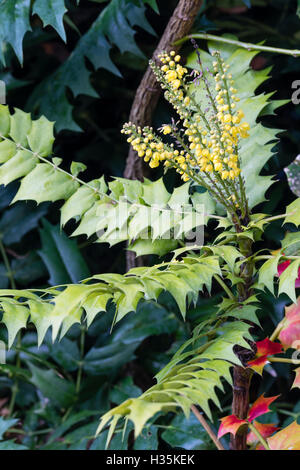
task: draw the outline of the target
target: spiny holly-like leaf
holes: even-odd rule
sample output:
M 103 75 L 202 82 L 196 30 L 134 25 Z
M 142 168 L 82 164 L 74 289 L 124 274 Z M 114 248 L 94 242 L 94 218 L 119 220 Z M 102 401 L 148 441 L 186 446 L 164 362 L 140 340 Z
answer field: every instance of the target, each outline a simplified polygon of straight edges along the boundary
M 298 368 L 294 370 L 295 374 L 296 374 L 293 384 L 291 388 L 300 388 L 300 367 L 298 367 Z
M 287 223 L 292 223 L 297 226 L 299 226 L 300 224 L 300 198 L 298 198 L 289 205 L 286 208 L 286 212 L 287 216 L 284 220 L 284 224 Z
M 86 33 L 82 35 L 69 58 L 51 75 L 44 80 L 34 91 L 29 100 L 28 105 L 29 109 L 38 109 L 39 113 L 45 115 L 52 120 L 56 120 L 56 130 L 69 129 L 75 131 L 82 130 L 74 121 L 72 115 L 72 106 L 66 96 L 66 88 L 69 87 L 75 97 L 82 94 L 98 97 L 90 82 L 90 72 L 86 67 L 86 57 L 90 61 L 95 69 L 103 68 L 120 77 L 120 72 L 110 59 L 110 50 L 114 44 L 120 49 L 121 53 L 128 52 L 140 57 L 144 57 L 134 40 L 135 32 L 134 25 L 142 28 L 150 33 L 154 33 L 145 16 L 145 6 L 142 0 L 133 1 L 129 0 L 111 0 L 98 16 Z
M 300 425 L 295 421 L 290 424 L 290 425 L 278 432 L 273 436 L 267 439 L 268 444 L 271 450 L 300 450 Z
M 237 432 L 242 425 L 247 425 L 247 421 L 246 420 L 237 418 L 235 415 L 230 415 L 221 419 L 221 424 L 218 431 L 218 438 L 220 438 L 224 435 L 228 433 L 234 434 L 235 436 Z
M 247 365 L 261 375 L 264 367 L 268 362 L 268 357 L 278 353 L 282 352 L 282 348 L 281 344 L 269 340 L 269 338 L 265 338 L 263 341 L 256 342 L 256 346 L 257 350 L 254 360 L 249 361 Z
M 291 265 L 291 260 L 287 260 L 282 262 L 278 265 L 278 276 L 280 277 L 285 270 Z M 300 268 L 299 266 L 297 276 L 295 280 L 295 288 L 296 288 L 300 287 Z
M 275 424 L 271 423 L 261 423 L 257 421 L 253 421 L 253 423 L 252 423 L 262 437 L 266 439 L 280 429 L 279 427 L 275 426 Z M 247 439 L 247 443 L 248 445 L 252 445 L 259 442 L 257 437 L 252 431 L 248 434 Z
M 300 260 L 296 260 L 291 262 L 288 266 L 285 266 L 285 268 L 280 276 L 279 283 L 279 287 L 278 294 L 285 293 L 296 303 L 296 294 L 295 290 L 296 282 L 298 276 L 300 264 Z
M 38 292 L 48 295 L 42 298 L 30 291 L 22 290 L 0 290 L 0 305 L 4 313 L 2 320 L 6 325 L 10 333 L 10 345 L 13 341 L 16 333 L 20 328 L 27 326 L 28 319 L 35 324 L 38 331 L 38 341 L 41 342 L 47 330 L 51 325 L 53 341 L 57 338 L 59 331 L 62 338 L 74 323 L 79 323 L 84 318 L 82 314 L 86 310 L 88 325 L 92 322 L 98 312 L 105 310 L 107 302 L 111 300 L 116 306 L 115 322 L 120 320 L 128 313 L 136 310 L 139 302 L 142 298 L 157 300 L 163 290 L 169 291 L 174 297 L 183 316 L 185 315 L 186 305 L 197 299 L 200 291 L 205 287 L 210 289 L 214 274 L 222 275 L 217 257 L 199 257 L 183 259 L 181 263 L 166 263 L 163 270 L 161 265 L 130 270 L 126 275 L 114 274 L 106 274 L 96 275 L 82 283 L 67 285 L 63 291 L 61 287 L 49 289 L 39 289 Z M 43 251 L 45 264 L 54 248 L 58 250 L 57 256 L 66 261 L 70 277 L 78 274 L 77 257 L 76 252 L 65 244 L 70 240 L 61 238 L 57 228 L 47 224 L 44 232 L 52 242 L 52 246 L 48 244 L 48 252 Z M 246 330 L 247 325 L 237 321 L 234 329 L 228 330 L 223 326 L 222 331 L 227 337 L 227 350 L 223 352 L 219 342 L 207 349 L 207 358 L 211 359 L 215 356 L 239 362 L 232 350 L 232 343 L 239 340 L 243 346 L 247 348 L 247 344 L 243 338 L 249 336 Z
M 1 307 L 4 313 L 3 312 L 2 322 L 6 325 L 8 332 L 8 347 L 10 348 L 12 345 L 16 336 L 20 329 L 25 328 L 26 326 L 29 315 L 29 310 L 24 306 L 20 305 L 16 305 L 8 299 L 9 300 L 1 300 Z
M 300 349 L 300 298 L 298 298 L 295 304 L 290 305 L 290 306 L 285 308 L 285 317 L 281 323 L 282 327 L 278 337 L 284 349 L 292 348 L 296 349 Z
M 234 354 L 233 349 L 236 344 L 249 346 L 245 339 L 250 339 L 249 325 L 241 321 L 229 322 L 216 328 L 216 337 L 208 343 L 197 343 L 198 337 L 196 332 L 192 338 L 182 345 L 173 358 L 156 376 L 157 383 L 138 398 L 129 399 L 121 405 L 107 412 L 102 418 L 98 431 L 100 433 L 109 422 L 111 433 L 115 428 L 116 423 L 121 418 L 130 419 L 134 424 L 136 437 L 149 418 L 153 417 L 158 410 L 164 412 L 182 410 L 188 419 L 192 403 L 200 406 L 211 420 L 211 413 L 208 403 L 210 399 L 220 408 L 219 400 L 214 387 L 222 388 L 221 376 L 231 383 L 230 367 L 234 364 L 240 364 L 238 357 Z M 208 339 L 210 330 L 215 327 L 211 324 L 207 329 Z
M 0 58 L 4 63 L 3 50 L 3 45 L 6 43 L 10 44 L 13 48 L 20 62 L 23 63 L 23 53 L 22 46 L 23 38 L 26 32 L 31 30 L 29 19 L 30 9 L 30 0 L 10 0 L 8 1 L 2 1 L 0 11 L 0 22 L 1 26 L 0 35 Z
M 1 24 L 0 39 L 0 59 L 5 66 L 5 57 L 3 53 L 6 44 L 9 44 L 14 50 L 21 64 L 23 61 L 23 40 L 26 33 L 31 30 L 30 23 L 30 18 L 31 14 L 37 14 L 42 21 L 44 26 L 51 25 L 65 41 L 66 37 L 63 21 L 63 16 L 66 11 L 64 0 L 35 0 L 31 2 L 28 0 L 1 0 L 0 19 Z
M 288 232 L 285 236 L 281 243 L 282 248 L 280 252 L 286 256 L 288 256 L 297 255 L 300 251 L 300 232 Z
M 278 254 L 264 263 L 259 270 L 259 275 L 258 284 L 262 286 L 262 288 L 268 288 L 273 295 L 274 293 L 274 278 L 278 273 L 278 263 L 281 256 L 281 254 Z
M 64 0 L 35 0 L 33 6 L 32 13 L 38 15 L 42 20 L 44 26 L 50 25 L 54 28 L 64 41 L 66 41 L 66 35 L 63 23 L 63 17 L 66 11 L 65 4 Z
M 103 177 L 85 183 L 77 178 L 78 173 L 86 168 L 80 161 L 71 163 L 71 173 L 60 168 L 61 160 L 56 157 L 50 160 L 53 143 L 53 123 L 43 117 L 37 120 L 32 120 L 29 114 L 17 109 L 11 115 L 7 106 L 0 105 L 0 144 L 0 184 L 6 184 L 21 178 L 21 184 L 12 202 L 23 200 L 33 200 L 39 203 L 47 201 L 65 201 L 61 211 L 61 223 L 63 227 L 70 219 L 76 219 L 78 225 L 73 235 L 97 236 L 97 242 L 108 243 L 112 246 L 123 241 L 129 241 L 129 248 L 140 254 L 157 254 L 161 256 L 173 249 L 195 228 L 203 226 L 207 219 L 203 202 L 189 193 L 190 184 L 185 184 L 177 188 L 170 194 L 161 178 L 153 182 L 147 179 L 143 182 L 116 178 L 107 185 Z M 232 246 L 214 248 L 215 252 L 233 267 L 234 261 L 240 254 Z
M 270 411 L 269 406 L 271 403 L 277 399 L 279 395 L 272 397 L 267 397 L 269 398 L 264 397 L 264 393 L 254 402 L 249 411 L 248 416 L 248 421 L 251 422 L 257 418 L 258 417 Z

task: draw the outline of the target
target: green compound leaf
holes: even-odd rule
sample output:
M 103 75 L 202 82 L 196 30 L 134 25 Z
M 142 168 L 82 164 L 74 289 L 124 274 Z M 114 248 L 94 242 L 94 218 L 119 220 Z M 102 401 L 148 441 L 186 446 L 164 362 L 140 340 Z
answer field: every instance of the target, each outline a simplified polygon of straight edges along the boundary
M 104 428 L 109 424 L 111 436 L 120 419 L 130 420 L 134 425 L 136 439 L 140 434 L 143 428 L 149 419 L 153 419 L 158 412 L 181 411 L 188 420 L 192 403 L 200 406 L 211 420 L 211 413 L 208 403 L 210 399 L 218 408 L 220 404 L 215 390 L 216 386 L 223 391 L 222 377 L 231 383 L 230 367 L 234 364 L 240 364 L 239 360 L 233 352 L 233 345 L 238 344 L 244 346 L 248 344 L 244 338 L 250 339 L 249 325 L 241 321 L 231 323 L 225 324 L 217 329 L 215 338 L 207 343 L 197 344 L 197 337 L 192 338 L 182 345 L 171 361 L 156 377 L 157 383 L 139 397 L 128 399 L 120 405 L 107 412 L 102 418 L 97 433 L 101 433 Z M 106 443 L 109 444 L 109 436 Z M 209 327 L 206 334 L 209 334 Z
M 36 14 L 42 19 L 44 27 L 50 25 L 54 28 L 63 40 L 66 41 L 66 35 L 63 23 L 63 17 L 67 9 L 66 9 L 64 0 L 35 0 L 33 5 L 32 14 Z
M 20 187 L 12 202 L 27 200 L 34 200 L 39 204 L 46 201 L 64 201 L 61 211 L 61 225 L 64 226 L 70 219 L 75 219 L 78 225 L 73 235 L 97 236 L 97 241 L 114 245 L 123 241 L 129 241 L 129 249 L 135 251 L 138 256 L 144 254 L 156 254 L 161 256 L 176 248 L 180 241 L 191 235 L 201 234 L 202 228 L 211 215 L 205 212 L 209 210 L 214 213 L 215 207 L 208 193 L 191 193 L 190 183 L 175 188 L 172 194 L 168 192 L 161 178 L 153 182 L 147 179 L 143 183 L 122 178 L 116 178 L 107 185 L 103 177 L 86 183 L 76 177 L 86 168 L 84 164 L 72 161 L 69 173 L 60 167 L 62 161 L 59 157 L 50 158 L 54 142 L 53 131 L 53 123 L 42 117 L 37 120 L 32 120 L 30 115 L 18 109 L 11 115 L 7 106 L 0 105 L 0 127 L 2 131 L 0 143 L 0 184 L 6 185 L 15 180 L 21 179 Z M 201 245 L 202 237 L 197 243 Z
M 42 21 L 44 26 L 51 25 L 65 42 L 66 36 L 63 21 L 63 17 L 67 9 L 66 9 L 64 0 L 35 0 L 31 2 L 30 0 L 2 0 L 0 3 L 0 20 L 1 24 L 0 39 L 0 59 L 5 66 L 5 57 L 2 51 L 5 50 L 5 45 L 8 44 L 12 47 L 20 63 L 23 64 L 23 40 L 26 33 L 31 30 L 30 21 L 31 15 L 37 14 Z
M 117 46 L 122 53 L 129 52 L 139 57 L 144 57 L 134 40 L 135 32 L 134 26 L 138 26 L 151 34 L 155 34 L 145 17 L 145 6 L 142 0 L 133 1 L 129 0 L 111 0 L 99 15 L 89 29 L 79 40 L 71 55 L 53 74 L 48 77 L 35 89 L 28 102 L 28 108 L 37 109 L 39 113 L 45 115 L 52 120 L 56 120 L 56 127 L 58 131 L 65 129 L 76 131 L 81 130 L 72 117 L 72 106 L 66 96 L 66 88 L 69 87 L 75 97 L 81 94 L 97 97 L 98 96 L 90 82 L 90 72 L 86 67 L 86 57 L 90 61 L 95 69 L 103 68 L 118 76 L 121 76 L 119 71 L 110 58 L 110 51 L 113 46 Z M 155 7 L 153 1 L 151 7 Z
M 72 284 L 62 287 L 47 289 L 39 289 L 37 293 L 45 295 L 41 297 L 33 292 L 24 290 L 0 290 L 0 306 L 3 312 L 2 322 L 7 326 L 9 333 L 9 346 L 13 343 L 16 333 L 22 328 L 27 326 L 28 320 L 36 326 L 38 333 L 38 342 L 41 343 L 48 328 L 52 327 L 52 337 L 54 342 L 60 332 L 61 339 L 73 324 L 81 322 L 85 317 L 84 310 L 89 326 L 98 313 L 106 309 L 109 300 L 115 305 L 115 322 L 119 321 L 130 312 L 136 310 L 140 299 L 157 300 L 162 291 L 169 291 L 174 298 L 183 317 L 186 311 L 186 305 L 197 300 L 199 293 L 205 287 L 210 290 L 214 274 L 222 275 L 217 257 L 194 257 L 190 258 L 186 257 L 180 262 L 165 263 L 163 270 L 161 265 L 145 268 L 132 269 L 126 275 L 114 274 L 108 274 L 96 275 L 80 284 Z M 75 257 L 72 250 L 61 250 Z M 54 230 L 54 236 L 57 229 L 48 225 L 49 231 Z M 44 255 L 43 260 L 47 266 L 47 259 Z

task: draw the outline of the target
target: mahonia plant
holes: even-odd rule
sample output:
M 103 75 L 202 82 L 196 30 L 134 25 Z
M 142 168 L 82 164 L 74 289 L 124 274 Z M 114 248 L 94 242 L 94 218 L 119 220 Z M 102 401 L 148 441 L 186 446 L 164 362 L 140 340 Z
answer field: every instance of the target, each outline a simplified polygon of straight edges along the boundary
M 300 335 L 300 304 L 295 291 L 299 284 L 300 250 L 300 199 L 295 199 L 283 213 L 275 216 L 255 212 L 254 207 L 265 200 L 265 193 L 273 182 L 272 176 L 260 175 L 264 165 L 272 156 L 278 130 L 265 127 L 259 118 L 273 111 L 284 103 L 270 100 L 272 94 L 255 94 L 256 88 L 268 78 L 269 69 L 254 71 L 248 65 L 256 53 L 226 45 L 216 50 L 216 43 L 208 43 L 209 52 L 196 50 L 189 58 L 185 66 L 181 65 L 181 57 L 174 52 L 160 54 L 160 63 L 150 62 L 153 71 L 178 115 L 178 120 L 161 126 L 162 139 L 151 127 L 140 128 L 133 123 L 125 124 L 122 131 L 138 154 L 153 168 L 162 164 L 165 170 L 176 169 L 184 183 L 169 194 L 162 179 L 152 182 L 146 179 L 142 182 L 116 178 L 108 183 L 102 178 L 87 182 L 77 176 L 86 167 L 78 162 L 72 164 L 70 172 L 61 167 L 62 160 L 57 157 L 52 158 L 53 124 L 43 117 L 33 122 L 30 115 L 20 110 L 11 113 L 7 106 L 0 106 L 0 185 L 20 179 L 20 186 L 14 200 L 64 201 L 61 211 L 61 226 L 74 218 L 78 225 L 73 235 L 98 235 L 98 241 L 113 244 L 125 240 L 137 254 L 153 253 L 161 255 L 172 253 L 171 257 L 156 265 L 131 269 L 124 275 L 112 273 L 100 274 L 71 285 L 29 290 L 10 289 L 0 290 L 0 306 L 3 313 L 2 322 L 7 326 L 9 347 L 13 345 L 16 335 L 31 322 L 36 326 L 39 346 L 51 326 L 53 340 L 63 337 L 73 324 L 82 323 L 89 327 L 98 313 L 106 311 L 108 301 L 115 306 L 115 323 L 137 308 L 139 302 L 154 300 L 158 302 L 160 293 L 167 291 L 173 296 L 184 318 L 187 305 L 196 304 L 200 293 L 210 293 L 214 282 L 222 288 L 223 297 L 218 307 L 195 327 L 189 340 L 182 344 L 171 360 L 156 376 L 156 384 L 138 397 L 128 399 L 102 416 L 98 433 L 105 429 L 108 445 L 116 429 L 132 421 L 136 438 L 146 425 L 162 413 L 181 411 L 188 419 L 191 410 L 202 423 L 218 449 L 225 448 L 220 438 L 231 432 L 231 449 L 300 449 L 300 425 L 295 421 L 279 431 L 277 423 L 262 423 L 256 418 L 269 411 L 269 406 L 277 397 L 259 397 L 250 408 L 248 397 L 253 374 L 263 375 L 265 367 L 277 362 L 299 365 Z M 286 294 L 292 303 L 269 338 L 259 320 L 259 293 L 265 290 L 274 295 Z M 199 227 L 197 207 L 200 203 L 206 207 L 201 223 L 206 225 L 211 218 L 218 222 L 218 234 L 211 243 L 193 247 L 185 242 L 187 231 Z M 283 219 L 283 224 L 294 224 L 294 231 L 286 234 L 279 249 L 255 249 L 255 242 L 263 239 L 265 227 L 278 219 Z M 218 390 L 227 390 L 228 383 L 233 386 L 232 413 L 224 418 Z M 211 421 L 221 418 L 218 437 L 197 408 L 199 406 Z M 300 367 L 295 367 L 292 388 L 300 389 Z M 167 229 L 181 234 L 180 241 L 163 237 Z M 189 204 L 191 211 L 178 210 L 178 202 L 180 207 Z M 152 219 L 148 216 L 154 208 L 157 215 Z M 286 353 L 291 349 L 295 351 L 291 359 Z M 160 220 L 168 220 L 167 225 L 160 226 Z

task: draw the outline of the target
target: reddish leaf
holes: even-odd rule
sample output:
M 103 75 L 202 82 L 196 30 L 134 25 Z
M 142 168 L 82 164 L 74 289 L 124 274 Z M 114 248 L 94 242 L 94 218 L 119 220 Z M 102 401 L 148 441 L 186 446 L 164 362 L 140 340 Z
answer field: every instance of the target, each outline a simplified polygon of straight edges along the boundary
M 255 358 L 249 362 L 248 361 L 248 366 L 254 370 L 261 375 L 264 367 L 268 361 L 267 362 L 267 357 L 282 352 L 282 348 L 281 344 L 274 342 L 270 341 L 269 338 L 265 338 L 265 339 L 256 343 L 257 350 Z
M 259 416 L 260 416 L 270 411 L 269 406 L 271 403 L 277 399 L 279 395 L 272 397 L 265 398 L 263 393 L 257 400 L 256 400 L 252 406 L 249 411 L 248 417 L 248 421 L 251 422 Z
M 269 340 L 269 338 L 265 338 L 264 340 L 257 342 L 256 341 L 257 352 L 257 356 L 263 356 L 268 355 L 266 356 L 277 354 L 281 352 L 282 352 L 282 346 L 278 343 Z
M 290 424 L 290 425 L 278 432 L 273 436 L 267 439 L 268 444 L 271 450 L 300 450 L 300 425 L 298 425 L 296 421 Z
M 247 421 L 242 419 L 237 418 L 235 415 L 230 415 L 221 419 L 221 424 L 219 428 L 218 434 L 218 438 L 221 438 L 224 434 L 229 433 L 235 435 L 238 430 L 242 425 L 247 424 Z
M 279 334 L 279 339 L 285 349 L 292 348 L 296 349 L 300 349 L 300 298 L 298 298 L 296 304 L 293 304 L 286 308 L 285 313 L 285 318 L 282 322 L 283 326 Z
M 255 421 L 254 420 L 253 424 L 258 431 L 265 439 L 270 436 L 280 428 L 276 427 L 275 424 L 271 423 L 266 423 L 266 424 Z M 251 445 L 255 443 L 259 441 L 258 440 L 255 434 L 252 431 L 248 434 L 247 439 L 247 445 Z
M 295 379 L 291 388 L 300 388 L 300 367 L 298 367 L 298 368 L 294 370 L 294 371 L 296 375 Z
M 287 269 L 291 262 L 290 260 L 286 260 L 278 265 L 278 276 L 280 277 L 281 274 Z M 299 267 L 298 273 L 298 277 L 295 282 L 295 286 L 296 288 L 300 287 L 300 269 Z
M 252 360 L 247 363 L 248 367 L 254 370 L 261 375 L 264 367 L 267 364 L 268 360 L 268 356 L 266 355 L 267 356 L 262 356 Z

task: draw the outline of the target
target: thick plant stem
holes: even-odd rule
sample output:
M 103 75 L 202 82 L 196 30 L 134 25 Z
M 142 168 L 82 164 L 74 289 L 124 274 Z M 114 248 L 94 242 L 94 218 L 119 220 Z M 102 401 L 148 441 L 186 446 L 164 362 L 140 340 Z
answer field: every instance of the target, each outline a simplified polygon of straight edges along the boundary
M 233 392 L 232 413 L 241 419 L 247 418 L 249 407 L 249 393 L 251 378 L 253 373 L 251 369 L 238 366 L 235 366 L 233 373 Z M 243 302 L 251 296 L 252 292 L 251 288 L 253 271 L 253 261 L 251 260 L 252 248 L 252 240 L 245 238 L 241 238 L 239 245 L 240 250 L 244 257 L 251 258 L 241 265 L 240 276 L 244 282 L 238 285 L 239 302 Z M 231 441 L 230 445 L 232 450 L 247 450 L 247 445 L 246 443 L 248 427 L 243 427 L 236 435 L 231 437 Z M 242 363 L 248 362 L 243 357 L 243 353 L 244 351 L 246 357 L 250 352 L 247 350 L 238 352 L 238 356 Z
M 233 392 L 232 413 L 241 419 L 246 419 L 248 414 L 249 404 L 249 391 L 252 374 L 251 369 L 235 366 L 233 373 Z M 236 435 L 232 436 L 230 446 L 232 450 L 246 450 L 247 429 L 246 426 L 242 426 L 240 431 L 238 431 Z

